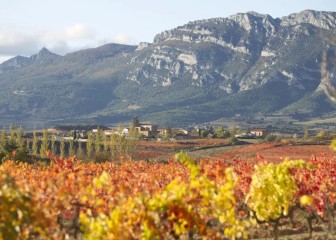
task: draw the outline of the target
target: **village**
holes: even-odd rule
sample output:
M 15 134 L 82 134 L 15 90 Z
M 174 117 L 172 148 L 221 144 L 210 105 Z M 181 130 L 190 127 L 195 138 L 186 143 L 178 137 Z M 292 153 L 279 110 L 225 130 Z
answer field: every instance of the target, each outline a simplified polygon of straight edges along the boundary
M 121 127 L 123 126 L 114 127 L 98 126 L 86 127 L 82 130 L 80 126 L 75 126 L 70 130 L 71 126 L 66 126 L 66 128 L 59 126 L 55 128 L 48 128 L 47 131 L 49 136 L 57 141 L 65 140 L 66 141 L 70 141 L 87 142 L 89 133 L 94 137 L 99 131 L 102 135 L 109 136 L 117 135 L 144 141 L 170 141 L 190 139 L 209 138 L 226 138 L 233 137 L 241 139 L 252 139 L 263 138 L 267 136 L 267 131 L 264 129 L 256 129 L 244 130 L 233 128 L 235 129 L 224 129 L 223 127 L 203 126 L 197 126 L 186 128 L 160 127 L 156 124 L 138 123 L 128 127 Z M 39 139 L 42 139 L 43 130 L 36 130 L 35 132 Z M 25 137 L 29 138 L 31 134 L 27 133 Z

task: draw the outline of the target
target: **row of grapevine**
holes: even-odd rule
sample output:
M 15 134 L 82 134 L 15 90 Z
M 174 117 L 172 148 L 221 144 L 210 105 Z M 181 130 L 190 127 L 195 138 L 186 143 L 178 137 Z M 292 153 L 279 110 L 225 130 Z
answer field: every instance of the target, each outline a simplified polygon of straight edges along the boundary
M 259 159 L 243 161 L 233 159 L 229 162 L 217 161 L 201 161 L 197 163 L 183 154 L 179 154 L 176 160 L 166 163 L 152 163 L 122 159 L 116 163 L 112 162 L 96 163 L 84 163 L 73 157 L 64 159 L 49 155 L 50 164 L 29 164 L 21 162 L 5 161 L 0 167 L 0 204 L 1 220 L 0 225 L 1 239 L 59 239 L 68 235 L 80 239 L 188 239 L 207 238 L 213 239 L 232 238 L 246 238 L 255 236 L 254 230 L 271 224 L 275 239 L 281 233 L 279 226 L 293 219 L 293 214 L 298 209 L 306 214 L 308 223 L 312 226 L 312 219 L 319 219 L 324 223 L 326 233 L 335 234 L 334 221 L 336 202 L 336 162 L 334 158 L 317 158 L 312 160 L 284 161 L 278 164 L 266 163 Z

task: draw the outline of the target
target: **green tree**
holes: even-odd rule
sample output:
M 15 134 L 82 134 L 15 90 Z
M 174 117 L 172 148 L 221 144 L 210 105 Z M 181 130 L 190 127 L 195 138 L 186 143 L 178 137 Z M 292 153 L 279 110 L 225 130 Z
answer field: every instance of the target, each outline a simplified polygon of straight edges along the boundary
M 129 157 L 131 157 L 133 160 L 136 156 L 135 155 L 136 143 L 137 139 L 135 138 L 128 138 L 124 137 L 124 148 L 123 153 L 124 151 L 124 156 Z
M 69 147 L 69 156 L 74 156 L 75 155 L 74 142 L 73 140 L 70 140 Z
M 109 138 L 108 140 L 109 137 L 105 134 L 103 134 L 103 138 L 104 150 L 104 154 L 108 154 L 109 150 Z
M 208 135 L 208 131 L 203 129 L 202 131 L 201 129 L 201 136 L 202 138 L 206 138 Z
M 237 138 L 236 138 L 233 136 L 231 136 L 228 141 L 229 144 L 234 145 L 238 142 Z
M 47 157 L 47 152 L 49 149 L 49 145 L 48 134 L 47 130 L 44 130 L 43 132 L 42 141 L 40 154 L 43 158 Z
M 230 137 L 235 137 L 235 136 L 237 133 L 237 129 L 235 126 L 232 130 L 231 128 L 230 135 Z
M 124 144 L 125 136 L 119 135 L 118 137 L 117 135 L 116 141 L 117 139 L 116 144 L 116 157 L 119 158 L 124 155 Z
M 5 131 L 1 131 L 0 138 L 1 143 L 7 141 L 7 136 Z
M 63 158 L 65 157 L 65 142 L 63 138 L 62 138 L 60 142 L 60 157 Z
M 101 138 L 102 132 L 100 128 L 99 129 L 98 127 L 97 132 L 95 136 L 95 153 L 98 154 L 100 153 L 101 147 Z
M 270 142 L 268 143 L 276 141 L 276 135 L 272 134 L 268 134 L 265 138 L 265 142 Z
M 13 142 L 16 140 L 16 132 L 15 125 L 14 124 L 10 124 L 10 141 Z
M 78 146 L 76 155 L 79 159 L 83 160 L 84 158 L 84 154 L 82 142 L 78 142 Z
M 53 133 L 51 141 L 51 150 L 53 155 L 55 155 L 57 151 L 56 150 L 56 143 L 55 145 L 56 141 L 56 137 Z
M 116 149 L 116 140 L 117 136 L 116 134 L 112 134 L 110 138 L 110 155 L 112 159 L 115 159 L 116 155 L 115 157 Z
M 29 152 L 30 148 L 30 142 L 27 138 L 26 143 L 26 147 L 28 150 Z
M 23 148 L 24 144 L 23 137 L 23 130 L 21 126 L 20 126 L 16 133 L 16 141 L 19 148 Z
M 216 129 L 215 132 L 215 136 L 219 138 L 226 138 L 230 136 L 230 133 L 226 131 L 225 130 L 223 127 L 220 127 Z
M 87 154 L 88 158 L 91 158 L 93 154 L 92 138 L 92 134 L 90 133 L 88 133 L 88 140 L 86 144 Z
M 138 139 L 139 139 L 140 135 L 139 137 L 139 133 L 137 129 L 132 125 L 129 126 L 128 136 L 129 138 Z M 122 134 L 122 129 L 120 133 Z
M 29 148 L 28 150 L 27 146 L 23 145 L 24 146 L 20 147 L 17 148 L 15 156 L 13 160 L 19 161 L 22 162 L 33 163 L 34 161 L 32 157 L 29 152 Z
M 17 150 L 17 146 L 16 142 L 8 141 L 6 141 L 0 144 L 0 162 L 1 164 L 4 160 L 11 159 L 12 157 L 12 155 L 13 151 Z
M 170 140 L 171 136 L 171 135 L 168 131 L 164 133 L 163 138 L 165 140 Z
M 35 130 L 33 133 L 33 139 L 32 150 L 34 155 L 37 155 L 39 151 L 38 150 L 38 141 Z
M 118 159 L 122 156 L 123 156 L 124 150 L 124 144 L 125 136 L 122 135 L 123 128 L 122 124 L 119 124 L 118 127 L 118 132 L 115 139 L 115 149 L 114 156 L 117 160 Z
M 222 137 L 227 138 L 231 137 L 230 136 L 230 132 L 229 131 L 225 131 L 224 136 Z

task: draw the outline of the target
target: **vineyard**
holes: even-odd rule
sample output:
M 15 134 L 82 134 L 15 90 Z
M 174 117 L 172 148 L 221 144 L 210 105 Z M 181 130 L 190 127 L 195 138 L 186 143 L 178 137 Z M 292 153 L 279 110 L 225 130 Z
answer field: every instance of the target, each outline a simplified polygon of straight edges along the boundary
M 336 163 L 334 151 L 329 145 L 295 145 L 285 142 L 250 144 L 242 142 L 234 147 L 225 139 L 192 139 L 170 142 L 140 141 L 130 140 L 121 135 L 108 138 L 98 132 L 95 136 L 89 135 L 86 143 L 49 141 L 47 131 L 43 132 L 41 142 L 33 133 L 33 140 L 23 139 L 23 130 L 12 128 L 10 134 L 1 133 L 0 155 L 1 159 L 0 172 L 0 239 L 258 239 L 271 238 L 278 239 L 283 236 L 297 238 L 331 239 L 336 237 L 335 215 L 336 205 Z M 188 155 L 180 150 L 187 151 Z
M 329 149 L 325 146 L 303 146 L 308 149 L 299 151 L 310 156 L 304 160 L 288 160 L 279 158 L 276 162 L 266 159 L 280 151 L 285 157 L 291 146 L 277 146 L 270 144 L 256 144 L 230 151 L 210 160 L 205 158 L 195 161 L 184 154 L 179 154 L 165 163 L 137 161 L 121 157 L 119 161 L 111 161 L 99 163 L 85 163 L 73 157 L 61 158 L 48 153 L 49 163 L 43 162 L 32 164 L 10 160 L 4 161 L 0 167 L 0 218 L 0 239 L 173 239 L 249 239 L 272 238 L 277 239 L 282 236 L 292 236 L 311 237 L 315 239 L 334 239 L 336 235 L 335 217 L 336 203 L 336 161 L 330 149 L 326 155 L 319 151 Z M 241 159 L 249 152 L 256 152 L 252 157 Z

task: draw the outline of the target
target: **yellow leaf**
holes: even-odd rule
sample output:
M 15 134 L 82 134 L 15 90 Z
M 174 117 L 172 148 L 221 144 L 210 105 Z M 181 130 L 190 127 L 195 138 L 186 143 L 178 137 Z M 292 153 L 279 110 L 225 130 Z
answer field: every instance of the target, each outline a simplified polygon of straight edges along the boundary
M 310 205 L 312 204 L 313 200 L 312 198 L 306 195 L 304 195 L 300 197 L 300 202 L 301 206 L 305 206 Z

